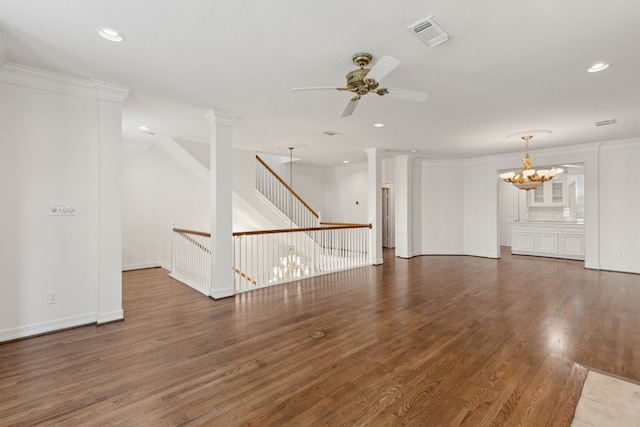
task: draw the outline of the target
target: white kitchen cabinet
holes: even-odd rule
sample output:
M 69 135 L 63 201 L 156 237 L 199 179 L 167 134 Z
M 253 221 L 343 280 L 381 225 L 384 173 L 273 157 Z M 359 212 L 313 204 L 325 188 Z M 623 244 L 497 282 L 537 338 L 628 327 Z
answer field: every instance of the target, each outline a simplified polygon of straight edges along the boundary
M 529 191 L 529 198 L 528 202 L 530 207 L 563 206 L 567 205 L 567 190 L 566 181 L 562 175 L 549 181 L 547 181 L 537 188 Z
M 517 223 L 512 226 L 512 253 L 516 254 L 575 259 L 584 260 L 584 224 L 546 223 L 530 223 Z

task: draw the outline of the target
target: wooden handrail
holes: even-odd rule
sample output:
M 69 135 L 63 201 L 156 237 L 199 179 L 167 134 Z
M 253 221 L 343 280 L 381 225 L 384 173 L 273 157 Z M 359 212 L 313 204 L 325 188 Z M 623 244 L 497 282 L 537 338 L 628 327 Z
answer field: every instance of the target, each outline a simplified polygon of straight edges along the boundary
M 299 196 L 280 176 L 262 159 L 256 154 L 256 159 L 283 185 L 317 218 L 319 218 L 319 215 Z
M 371 224 L 364 224 L 352 223 L 332 222 L 321 222 L 319 223 L 322 227 L 322 225 L 331 226 L 356 226 L 361 227 L 359 226 L 367 227 L 371 228 Z
M 186 235 L 184 235 L 183 238 L 202 250 L 210 254 L 211 250 L 207 247 L 203 245 L 199 242 L 193 238 L 190 237 Z M 189 234 L 198 235 L 206 237 L 210 237 L 210 234 L 206 233 L 199 232 L 193 231 L 188 230 L 174 229 L 174 232 L 178 232 L 183 234 Z
M 305 232 L 312 231 L 333 230 L 344 229 L 367 228 L 371 229 L 373 225 L 369 224 L 336 223 L 328 222 L 322 222 L 321 225 L 324 224 L 328 226 L 320 227 L 298 228 L 265 230 L 260 230 L 241 232 L 232 232 L 233 237 L 237 237 L 249 235 L 272 234 L 291 232 Z M 206 237 L 210 237 L 210 233 L 184 229 L 174 228 L 175 232 L 198 235 Z
M 342 225 L 319 227 L 300 228 L 268 230 L 262 230 L 242 232 L 234 232 L 232 237 L 238 237 L 250 235 L 271 234 L 291 232 L 305 232 L 314 231 L 335 230 L 344 229 L 367 228 L 372 229 L 372 224 L 353 224 L 349 225 Z
M 173 231 L 181 233 L 192 234 L 201 236 L 206 237 L 211 237 L 211 234 L 209 233 L 199 231 L 184 229 L 177 228 L 173 228 Z

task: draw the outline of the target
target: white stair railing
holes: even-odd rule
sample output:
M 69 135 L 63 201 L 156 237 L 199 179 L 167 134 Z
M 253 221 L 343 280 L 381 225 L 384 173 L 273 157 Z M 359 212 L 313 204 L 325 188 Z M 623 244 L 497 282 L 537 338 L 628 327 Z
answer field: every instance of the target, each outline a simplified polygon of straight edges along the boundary
M 172 254 L 171 271 L 170 276 L 182 282 L 204 294 L 209 296 L 209 291 L 211 272 L 211 263 L 210 234 L 197 231 L 174 228 L 172 238 Z
M 350 224 L 326 225 L 322 227 L 259 231 L 234 233 L 234 270 L 243 274 L 235 274 L 235 289 L 237 293 L 313 276 L 369 265 L 368 244 L 370 225 Z
M 233 233 L 233 265 L 235 293 L 239 293 L 300 279 L 369 265 L 368 244 L 370 224 L 349 224 L 323 223 L 321 227 L 243 232 Z M 170 276 L 209 296 L 211 270 L 210 233 L 174 228 L 172 240 L 172 266 Z
M 276 173 L 263 159 L 256 155 L 256 189 L 272 203 L 277 208 L 282 212 L 298 227 L 305 228 L 318 227 L 319 215 L 280 177 Z

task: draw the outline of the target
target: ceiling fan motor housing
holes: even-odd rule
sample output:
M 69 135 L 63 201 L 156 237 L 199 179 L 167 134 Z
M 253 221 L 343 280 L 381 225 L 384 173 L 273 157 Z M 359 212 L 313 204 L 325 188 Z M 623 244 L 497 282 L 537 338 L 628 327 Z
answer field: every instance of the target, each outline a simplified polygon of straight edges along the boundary
M 370 70 L 363 68 L 361 69 L 353 70 L 346 75 L 347 83 L 347 89 L 351 91 L 356 91 L 360 88 L 367 87 L 365 80 L 366 76 Z

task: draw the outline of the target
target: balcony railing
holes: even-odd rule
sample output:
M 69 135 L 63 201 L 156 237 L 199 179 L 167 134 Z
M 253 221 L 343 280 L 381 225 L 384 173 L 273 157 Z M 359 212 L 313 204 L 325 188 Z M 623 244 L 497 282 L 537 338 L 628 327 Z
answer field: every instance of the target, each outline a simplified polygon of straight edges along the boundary
M 210 235 L 211 234 L 197 231 L 174 228 L 172 239 L 172 259 L 170 276 L 186 284 L 204 294 L 209 295 L 211 264 Z
M 351 224 L 349 225 L 330 225 L 318 227 L 234 233 L 234 269 L 243 273 L 246 277 L 236 274 L 235 286 L 236 292 L 240 292 L 317 275 L 326 274 L 342 270 L 368 265 L 368 242 L 370 225 Z
M 346 224 L 334 225 L 325 223 L 323 227 L 243 232 L 233 233 L 233 263 L 232 267 L 235 292 L 238 293 L 286 282 L 363 266 L 369 264 L 368 244 L 370 224 Z M 211 267 L 210 234 L 201 232 L 174 228 L 172 250 L 172 267 L 171 276 L 208 295 L 211 276 Z

